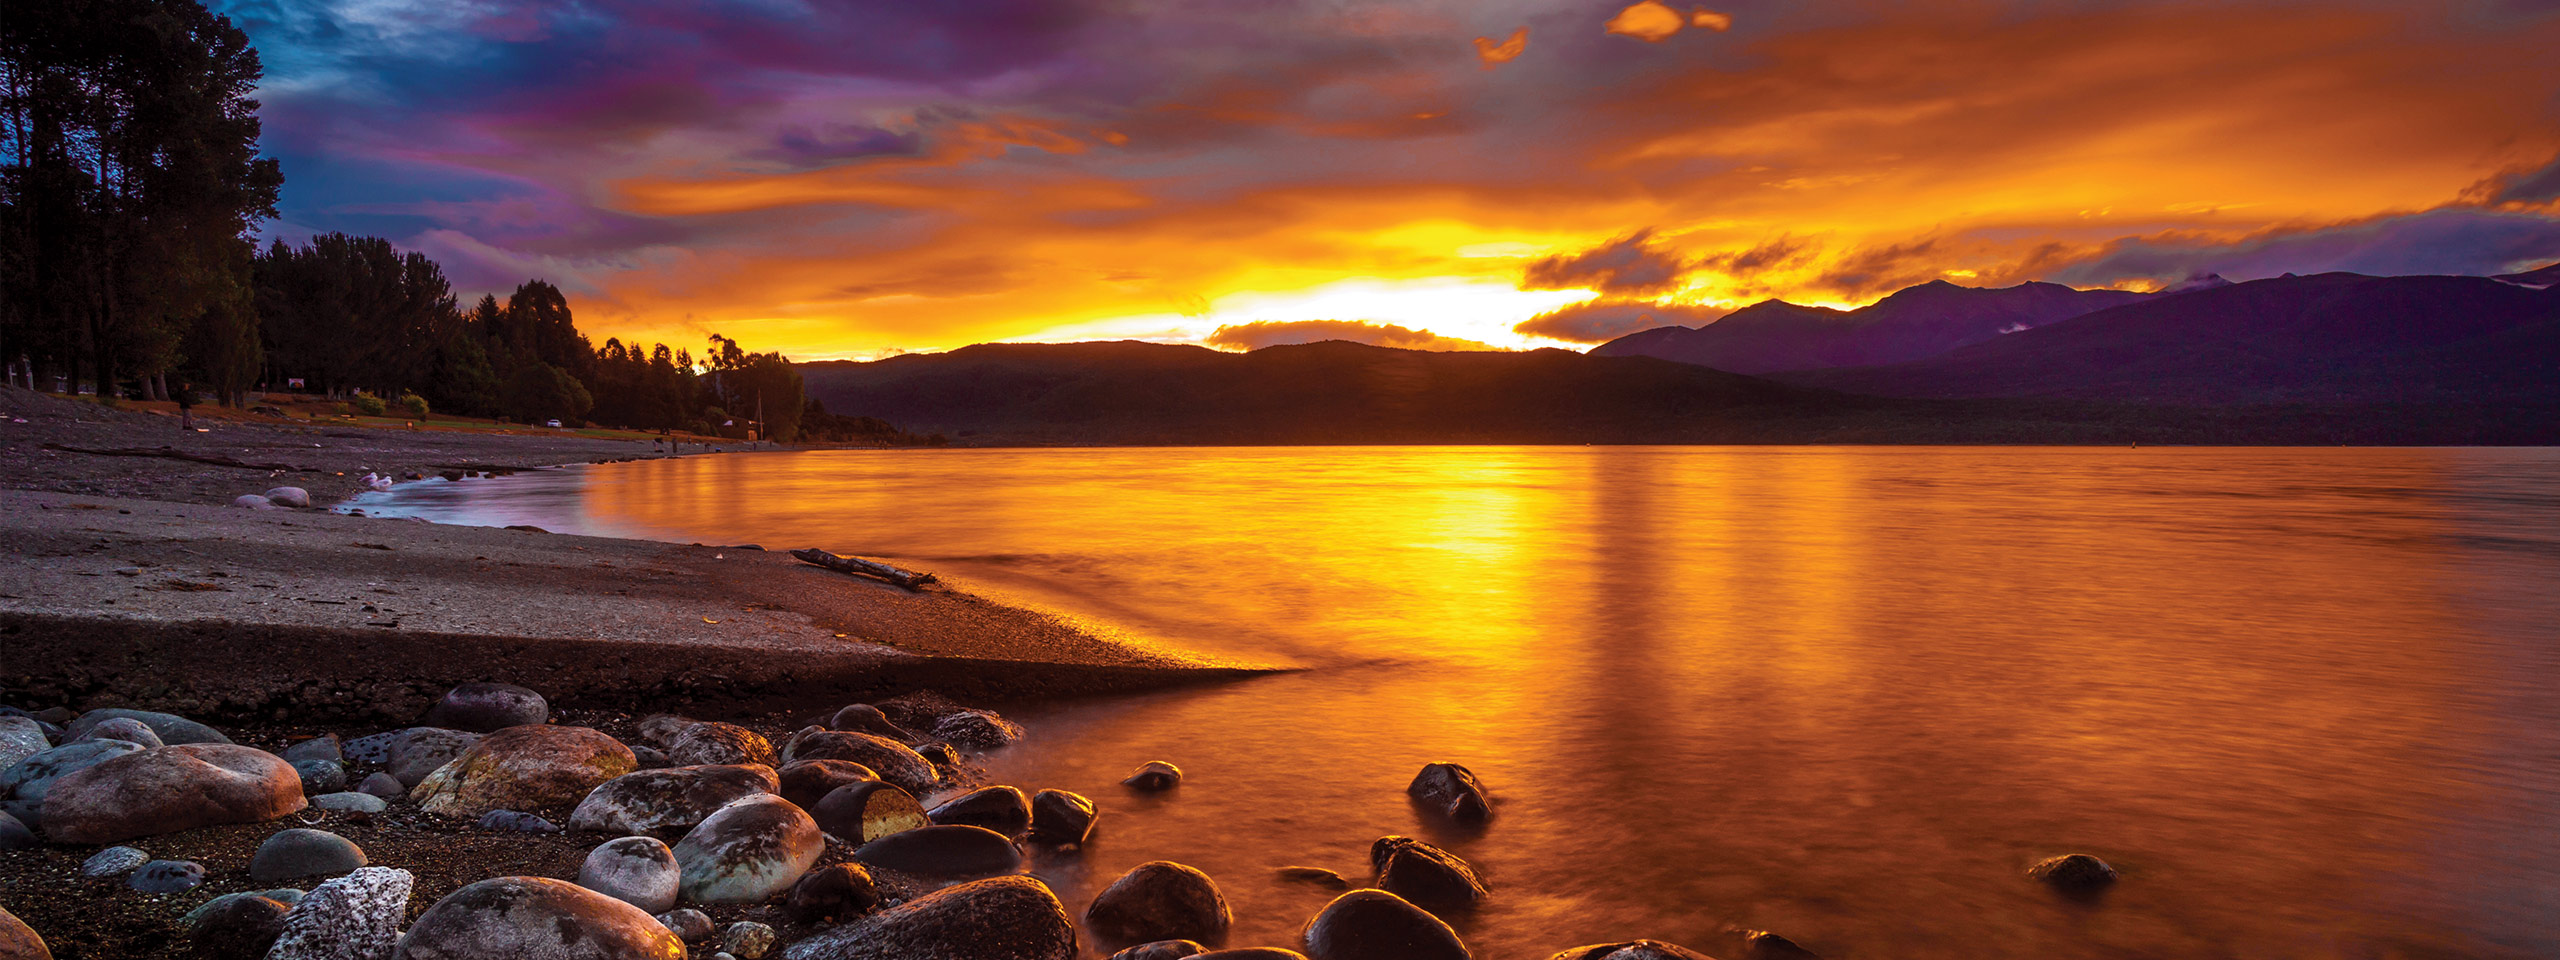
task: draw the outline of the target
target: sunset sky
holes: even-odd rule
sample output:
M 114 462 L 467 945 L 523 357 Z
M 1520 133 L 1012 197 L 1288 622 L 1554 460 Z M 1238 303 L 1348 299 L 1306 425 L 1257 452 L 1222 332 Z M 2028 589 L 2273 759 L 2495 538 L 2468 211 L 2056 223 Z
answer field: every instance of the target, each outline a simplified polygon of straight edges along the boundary
M 1330 336 L 1424 347 L 1578 346 L 1663 323 L 1697 324 L 1760 298 L 1853 306 L 1916 282 L 2157 286 L 2210 270 L 2240 280 L 2291 272 L 2500 273 L 2560 259 L 2560 0 L 2262 3 L 1725 0 L 1708 7 L 1616 2 L 1016 2 L 1012 0 L 501 3 L 493 0 L 247 0 L 213 5 L 242 23 L 266 57 L 265 142 L 288 176 L 273 237 L 356 231 L 430 253 L 469 297 L 539 276 L 563 286 L 590 334 L 698 345 L 707 330 L 806 359 L 942 349 L 989 340 L 1159 339 L 1240 347 Z

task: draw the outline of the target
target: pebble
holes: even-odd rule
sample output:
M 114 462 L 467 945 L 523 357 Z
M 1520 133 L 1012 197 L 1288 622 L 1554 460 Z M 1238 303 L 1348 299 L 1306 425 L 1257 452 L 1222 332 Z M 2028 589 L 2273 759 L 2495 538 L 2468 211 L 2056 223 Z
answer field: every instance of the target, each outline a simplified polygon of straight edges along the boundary
M 400 797 L 406 794 L 406 786 L 398 779 L 387 773 L 377 772 L 367 776 L 356 788 L 356 792 L 386 800 Z
M 796 761 L 783 765 L 777 772 L 779 787 L 777 792 L 796 805 L 812 810 L 827 794 L 844 785 L 879 779 L 869 768 L 850 761 L 825 759 Z
M 335 734 L 325 734 L 292 744 L 279 754 L 289 762 L 297 763 L 308 760 L 343 761 L 345 757 L 340 739 Z
M 359 792 L 333 792 L 312 797 L 310 801 L 313 807 L 337 812 L 370 814 L 381 813 L 387 809 L 389 803 L 381 797 Z
M 82 865 L 83 875 L 91 877 L 111 877 L 127 875 L 151 860 L 150 856 L 145 851 L 129 846 L 110 846 L 87 858 Z
M 569 826 L 577 830 L 631 834 L 689 830 L 729 803 L 753 795 L 774 793 L 781 784 L 774 769 L 760 764 L 734 765 L 701 765 L 634 771 L 599 785 L 578 803 L 569 817 Z
M 695 908 L 682 908 L 657 915 L 656 919 L 680 939 L 686 942 L 696 942 L 711 936 L 715 928 L 708 915 Z
M 119 756 L 135 753 L 144 749 L 141 745 L 125 741 L 97 740 L 71 743 L 47 749 L 25 758 L 0 773 L 0 796 L 11 796 L 18 801 L 39 805 L 46 799 L 53 785 L 69 775 Z
M 272 503 L 281 506 L 295 508 L 307 508 L 311 506 L 310 494 L 303 488 L 292 486 L 278 486 L 266 490 L 263 496 Z
M 741 960 L 759 960 L 772 950 L 778 939 L 776 931 L 772 927 L 762 923 L 745 921 L 732 924 L 720 933 L 720 943 L 722 951 Z
M 396 943 L 415 879 L 409 871 L 385 867 L 363 867 L 343 877 L 324 882 L 295 904 L 284 918 L 283 929 L 265 960 L 345 960 L 387 957 Z
M 326 759 L 307 759 L 292 762 L 292 766 L 298 775 L 304 792 L 309 795 L 332 793 L 344 790 L 347 785 L 347 777 L 344 767 L 339 761 Z
M 218 896 L 182 915 L 177 924 L 181 932 L 191 932 L 205 922 L 209 916 L 232 901 L 255 898 L 270 900 L 289 909 L 303 898 L 304 892 L 299 889 L 287 889 L 231 893 Z
M 190 861 L 154 860 L 145 864 L 131 874 L 127 882 L 132 889 L 147 893 L 174 893 L 194 888 L 205 881 L 207 870 L 202 864 Z
M 494 810 L 524 810 L 575 805 L 598 785 L 636 769 L 636 762 L 627 747 L 601 732 L 578 726 L 523 725 L 504 728 L 485 737 L 418 783 L 412 792 L 421 810 L 444 816 L 475 818 Z
M 252 879 L 263 884 L 312 877 L 340 877 L 368 864 L 367 856 L 359 846 L 343 837 L 326 831 L 293 827 L 274 834 L 261 844 L 252 859 L 249 870 Z

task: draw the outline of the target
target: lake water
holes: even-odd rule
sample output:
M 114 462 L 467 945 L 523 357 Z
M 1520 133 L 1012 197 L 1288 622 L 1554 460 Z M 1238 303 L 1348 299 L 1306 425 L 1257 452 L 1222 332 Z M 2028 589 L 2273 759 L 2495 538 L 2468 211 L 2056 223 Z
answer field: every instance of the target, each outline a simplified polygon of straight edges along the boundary
M 937 571 L 968 589 L 1070 612 L 1152 642 L 1309 668 L 1239 684 L 1021 711 L 1032 737 L 991 760 L 1003 782 L 1084 792 L 1105 810 L 1099 834 L 1080 859 L 1039 866 L 1074 911 L 1125 868 L 1153 858 L 1191 863 L 1216 877 L 1237 910 L 1236 946 L 1281 945 L 1331 894 L 1273 876 L 1286 863 L 1363 873 L 1370 841 L 1395 832 L 1441 841 L 1481 867 L 1495 896 L 1456 925 L 1480 957 L 1533 960 L 1570 945 L 1651 936 L 1715 952 L 1727 924 L 1777 930 L 1832 958 L 2415 958 L 2560 956 L 2560 450 L 1412 447 L 1376 448 L 841 451 L 714 456 L 405 486 L 367 506 L 442 520 L 683 541 L 824 547 Z M 1420 817 L 1402 792 L 1417 767 L 1437 759 L 1471 765 L 1498 799 L 1487 830 L 1453 834 Z M 2021 876 L 2037 858 L 2075 850 L 2106 858 L 2124 879 L 2096 903 L 2067 902 Z M 1139 797 L 1116 785 L 1132 766 L 1160 757 L 1189 772 L 1177 792 Z

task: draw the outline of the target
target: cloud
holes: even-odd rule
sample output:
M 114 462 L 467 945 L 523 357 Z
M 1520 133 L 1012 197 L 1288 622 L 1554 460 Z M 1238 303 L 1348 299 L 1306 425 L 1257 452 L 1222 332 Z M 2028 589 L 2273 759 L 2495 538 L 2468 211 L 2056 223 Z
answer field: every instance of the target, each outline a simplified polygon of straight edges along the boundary
M 1687 23 L 1686 18 L 1676 10 L 1656 0 L 1642 0 L 1623 9 L 1604 25 L 1605 33 L 1634 37 L 1649 42 L 1658 43 L 1678 33 Z
M 1816 280 L 1819 285 L 1854 298 L 1886 294 L 1905 287 L 1939 278 L 1945 272 L 1932 257 L 1940 249 L 1937 239 L 1920 239 L 1911 242 L 1859 249 L 1834 262 Z
M 1587 288 L 1610 294 L 1635 295 L 1661 292 L 1676 288 L 1690 265 L 1673 252 L 1652 246 L 1653 228 L 1643 228 L 1578 254 L 1550 256 L 1528 264 L 1522 284 L 1523 289 L 1568 289 Z
M 2496 275 L 2533 268 L 2560 255 L 2560 217 L 2536 213 L 2450 206 L 2418 213 L 2383 216 L 2331 225 L 2282 227 L 2232 241 L 2172 233 L 2115 240 L 2090 257 L 2044 274 L 2047 280 L 2079 286 L 2111 286 L 2137 281 L 2165 282 L 2210 273 L 2236 280 L 2260 279 L 2286 273 L 2309 274 L 2339 271 L 2380 275 Z
M 1397 325 L 1343 320 L 1307 320 L 1303 321 L 1264 321 L 1220 326 L 1204 340 L 1209 345 L 1222 348 L 1252 350 L 1270 346 L 1340 340 L 1394 348 L 1440 352 L 1491 351 L 1501 349 L 1476 341 L 1440 336 L 1427 330 L 1417 330 Z
M 1720 318 L 1730 310 L 1705 306 L 1657 303 L 1648 301 L 1595 299 L 1539 315 L 1514 326 L 1516 333 L 1574 343 L 1601 343 L 1636 332 L 1666 326 L 1701 326 Z
M 1519 56 L 1525 49 L 1529 31 L 1527 27 L 1517 28 L 1505 41 L 1497 43 L 1488 37 L 1479 36 L 1474 39 L 1474 46 L 1481 61 L 1489 69 L 1496 65 L 1509 62 Z
M 2494 178 L 2487 183 L 2492 186 L 2487 201 L 2494 204 L 2542 204 L 2560 200 L 2560 156 L 2555 156 L 2553 160 L 2538 169 L 2518 171 Z

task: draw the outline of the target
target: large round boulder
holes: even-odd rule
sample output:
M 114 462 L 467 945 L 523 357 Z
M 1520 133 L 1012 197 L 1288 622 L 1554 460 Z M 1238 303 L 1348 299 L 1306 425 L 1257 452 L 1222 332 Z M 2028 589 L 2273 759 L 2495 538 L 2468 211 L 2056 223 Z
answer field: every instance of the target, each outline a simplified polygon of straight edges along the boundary
M 757 793 L 719 809 L 683 837 L 673 850 L 681 872 L 680 896 L 687 901 L 707 903 L 761 901 L 789 887 L 816 862 L 825 849 L 825 840 L 811 816 L 777 795 Z
M 496 810 L 529 810 L 569 806 L 580 801 L 598 785 L 635 770 L 637 762 L 629 749 L 609 736 L 586 727 L 531 725 L 504 728 L 477 742 L 417 785 L 413 793 L 421 809 L 434 814 L 476 818 Z
M 128 719 L 140 722 L 154 733 L 163 745 L 206 743 L 231 743 L 231 739 L 210 726 L 172 714 L 121 708 L 103 708 L 86 712 L 66 726 L 63 738 L 65 742 L 83 739 L 98 725 L 114 719 Z
M 52 955 L 44 939 L 25 923 L 7 911 L 4 907 L 0 907 L 0 960 L 52 960 Z
M 1347 892 L 1326 906 L 1308 924 L 1302 933 L 1306 953 L 1315 960 L 1469 960 L 1470 954 L 1453 929 L 1429 913 L 1384 890 L 1364 889 Z
M 470 683 L 453 688 L 428 710 L 421 723 L 427 726 L 486 733 L 512 727 L 545 724 L 550 716 L 547 702 L 539 693 L 523 687 L 501 683 Z
M 1097 894 L 1084 916 L 1086 927 L 1100 939 L 1114 944 L 1183 939 L 1212 944 L 1222 943 L 1233 920 L 1231 909 L 1213 879 L 1195 868 L 1171 861 L 1152 861 L 1135 867 Z
M 1479 779 L 1465 766 L 1455 763 L 1437 762 L 1426 765 L 1408 786 L 1408 793 L 1416 803 L 1435 813 L 1465 824 L 1481 823 L 1490 817 L 1490 797 Z
M 466 885 L 429 907 L 400 939 L 391 956 L 396 960 L 681 960 L 687 954 L 683 942 L 648 913 L 622 901 L 564 881 L 534 877 L 502 877 Z
M 406 914 L 414 877 L 408 870 L 382 867 L 366 867 L 321 884 L 295 904 L 283 919 L 283 929 L 264 960 L 337 960 L 383 957 L 392 950 Z
M 1011 836 L 1023 833 L 1029 826 L 1031 815 L 1029 800 L 1017 787 L 999 785 L 978 789 L 946 801 L 928 811 L 929 818 L 936 824 L 962 824 L 982 827 Z
M 818 802 L 835 789 L 849 784 L 878 779 L 877 774 L 864 765 L 842 760 L 799 760 L 784 765 L 777 772 L 780 788 L 777 792 L 793 803 L 807 809 L 814 809 Z
M 1021 866 L 1021 852 L 1006 836 L 979 827 L 960 825 L 937 825 L 893 833 L 865 844 L 854 851 L 855 858 L 874 867 L 932 876 L 981 876 L 1010 872 Z
M 674 906 L 679 893 L 681 870 L 669 846 L 655 837 L 631 836 L 609 841 L 593 849 L 582 863 L 577 882 L 581 886 L 623 901 L 652 914 L 666 912 Z
M 822 831 L 852 844 L 865 844 L 893 834 L 930 826 L 928 814 L 913 797 L 893 785 L 879 781 L 859 781 L 834 789 L 811 808 L 811 813 Z
M 1547 960 L 1715 960 L 1708 956 L 1671 943 L 1653 940 L 1639 940 L 1625 942 L 1580 946 L 1566 949 L 1550 956 Z
M 275 884 L 308 877 L 339 877 L 368 864 L 367 856 L 359 846 L 343 837 L 324 831 L 305 828 L 291 828 L 274 834 L 261 844 L 250 864 L 251 878 L 258 883 Z
M 931 762 L 903 744 L 876 735 L 842 731 L 804 730 L 787 741 L 783 759 L 787 762 L 808 759 L 833 759 L 849 761 L 867 767 L 883 780 L 913 793 L 927 792 L 938 782 L 939 775 Z
M 482 739 L 482 734 L 437 727 L 414 727 L 393 733 L 383 747 L 385 772 L 397 780 L 404 789 L 413 789 L 435 771 L 459 756 Z
M 1371 851 L 1372 866 L 1377 878 L 1376 886 L 1436 913 L 1472 909 L 1488 892 L 1469 863 L 1453 853 L 1425 841 L 1403 836 L 1386 836 L 1374 842 Z
M 0 796 L 10 796 L 20 801 L 42 804 L 55 783 L 65 776 L 117 757 L 138 752 L 146 748 L 136 743 L 112 740 L 89 740 L 45 749 L 24 758 L 0 773 Z
M 1026 876 L 1008 876 L 963 883 L 915 899 L 794 943 L 782 953 L 783 960 L 1072 960 L 1076 955 L 1076 934 L 1061 903 L 1040 881 Z
M 266 751 L 225 743 L 195 743 L 146 749 L 117 756 L 55 780 L 44 800 L 43 827 L 49 838 L 62 843 L 107 843 L 212 825 L 257 822 L 281 817 L 306 807 L 299 777 L 290 765 Z
M 689 830 L 725 805 L 747 796 L 774 793 L 781 784 L 772 768 L 760 765 L 702 765 L 635 771 L 607 781 L 588 793 L 571 814 L 569 825 L 573 829 L 630 834 Z
M 697 722 L 683 728 L 662 746 L 670 762 L 679 766 L 756 764 L 770 767 L 776 763 L 776 753 L 766 738 L 744 727 L 732 724 L 715 722 Z

